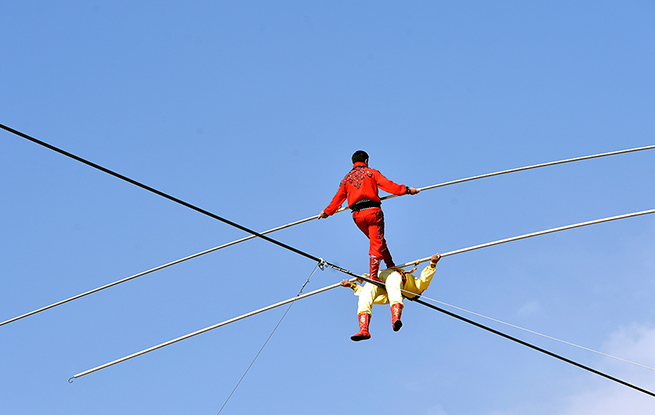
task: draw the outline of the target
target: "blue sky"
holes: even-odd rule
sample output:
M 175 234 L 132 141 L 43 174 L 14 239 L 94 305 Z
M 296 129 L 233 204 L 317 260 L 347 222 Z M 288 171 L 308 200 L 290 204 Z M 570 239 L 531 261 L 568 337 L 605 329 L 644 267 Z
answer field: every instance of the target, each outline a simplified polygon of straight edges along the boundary
M 417 187 L 525 165 L 655 144 L 655 6 L 650 2 L 389 2 L 134 2 L 6 2 L 1 6 L 0 122 L 260 232 L 317 214 L 327 205 L 350 166 L 352 151 L 366 149 L 372 165 L 392 180 Z M 5 326 L 0 327 L 0 412 L 28 414 L 115 413 L 216 414 L 284 312 L 278 308 L 67 383 L 74 374 L 182 335 L 294 296 L 315 268 L 314 262 L 261 240 L 252 240 L 166 269 Z M 296 303 L 221 413 L 413 413 L 429 415 L 652 414 L 654 399 L 410 302 L 405 308 L 403 330 L 392 333 L 388 307 L 374 309 L 371 341 L 355 343 L 348 339 L 356 330 L 356 298 L 346 289 L 337 289 Z M 3 131 L 0 135 L 1 247 L 0 321 L 168 262 L 246 236 L 242 232 Z M 645 216 L 550 235 L 444 258 L 426 296 L 655 368 L 654 250 L 655 217 Z M 651 187 L 655 154 L 652 150 L 464 183 L 384 202 L 387 238 L 394 259 L 402 262 L 543 229 L 655 208 Z M 359 274 L 367 271 L 367 241 L 345 213 L 271 234 L 274 238 Z M 486 324 L 652 391 L 653 372 L 482 320 Z M 314 274 L 305 292 L 338 282 L 345 276 L 330 269 Z

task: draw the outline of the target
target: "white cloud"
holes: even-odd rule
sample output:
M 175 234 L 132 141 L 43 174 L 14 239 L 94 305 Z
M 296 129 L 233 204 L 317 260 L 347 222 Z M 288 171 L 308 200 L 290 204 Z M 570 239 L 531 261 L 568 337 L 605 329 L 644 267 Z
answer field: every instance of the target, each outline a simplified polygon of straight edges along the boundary
M 610 335 L 606 345 L 607 348 L 611 354 L 620 354 L 627 359 L 633 360 L 652 367 L 655 366 L 655 325 L 651 324 L 633 324 L 628 327 L 622 327 Z
M 610 382 L 594 382 L 593 386 L 568 397 L 562 415 L 614 415 L 618 414 L 641 415 L 651 415 L 655 413 L 655 398 L 633 389 Z M 655 366 L 655 326 L 651 324 L 634 324 L 628 327 L 623 327 L 611 334 L 604 348 L 609 354 L 651 367 Z M 650 370 L 607 358 L 600 363 L 601 370 L 629 383 L 649 391 L 655 391 L 655 372 Z
M 525 304 L 518 310 L 517 315 L 522 318 L 530 316 L 540 311 L 541 310 L 541 306 L 539 302 L 535 300 L 536 301 L 532 301 Z
M 558 388 L 557 396 L 553 396 L 552 400 L 539 402 L 516 402 L 515 407 L 489 412 L 492 414 L 515 415 L 655 415 L 655 398 L 636 390 L 601 377 L 584 375 L 579 379 L 585 379 L 585 383 L 576 387 L 567 382 L 571 388 L 568 395 Z M 655 324 L 633 324 L 629 326 L 622 327 L 611 333 L 601 349 L 604 353 L 647 366 L 655 368 Z M 636 386 L 655 393 L 655 371 L 607 357 L 601 357 L 589 366 Z
M 439 406 L 436 406 L 429 408 L 425 415 L 446 415 L 446 412 Z

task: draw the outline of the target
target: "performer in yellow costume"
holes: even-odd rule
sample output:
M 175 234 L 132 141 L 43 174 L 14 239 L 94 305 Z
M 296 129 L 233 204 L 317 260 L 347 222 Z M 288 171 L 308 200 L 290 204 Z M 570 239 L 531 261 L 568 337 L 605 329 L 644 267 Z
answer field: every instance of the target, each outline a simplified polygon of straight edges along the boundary
M 359 332 L 350 337 L 353 341 L 368 340 L 371 336 L 368 330 L 371 317 L 373 304 L 391 304 L 392 325 L 393 331 L 398 331 L 402 327 L 401 316 L 403 305 L 403 294 L 410 298 L 419 295 L 428 288 L 436 271 L 436 265 L 441 257 L 439 253 L 432 255 L 430 263 L 422 272 L 419 278 L 399 268 L 393 267 L 379 272 L 378 278 L 385 284 L 385 288 L 367 282 L 362 286 L 346 279 L 341 282 L 341 286 L 353 288 L 355 295 L 359 297 L 358 308 Z

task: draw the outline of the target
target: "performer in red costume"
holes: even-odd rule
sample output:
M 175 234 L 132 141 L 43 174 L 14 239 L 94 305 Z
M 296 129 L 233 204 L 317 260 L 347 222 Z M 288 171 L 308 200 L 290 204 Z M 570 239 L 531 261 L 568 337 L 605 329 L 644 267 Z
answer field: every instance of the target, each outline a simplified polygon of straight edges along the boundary
M 420 192 L 416 188 L 394 183 L 385 177 L 377 170 L 368 167 L 368 154 L 362 150 L 358 150 L 352 155 L 353 168 L 343 179 L 336 194 L 328 206 L 320 213 L 319 218 L 326 218 L 334 214 L 346 199 L 352 212 L 354 221 L 359 228 L 369 239 L 370 270 L 369 274 L 372 279 L 378 280 L 379 262 L 383 259 L 388 269 L 394 265 L 384 235 L 384 217 L 381 208 L 381 202 L 378 192 L 378 188 L 395 195 L 409 194 L 414 195 Z

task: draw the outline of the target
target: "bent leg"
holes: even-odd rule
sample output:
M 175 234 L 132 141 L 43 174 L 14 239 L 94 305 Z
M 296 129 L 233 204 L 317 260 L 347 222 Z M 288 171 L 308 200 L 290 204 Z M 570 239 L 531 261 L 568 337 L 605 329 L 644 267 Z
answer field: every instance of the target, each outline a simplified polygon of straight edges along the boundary
M 384 255 L 381 250 L 384 239 L 383 235 L 384 229 L 383 219 L 380 224 L 379 220 L 382 218 L 380 209 L 366 209 L 353 213 L 353 219 L 360 230 L 366 235 L 369 240 L 369 276 L 373 279 L 378 279 L 378 274 L 380 261 L 384 260 Z
M 398 331 L 402 326 L 401 317 L 403 305 L 402 289 L 403 287 L 403 279 L 401 273 L 394 271 L 386 276 L 385 285 L 389 300 L 392 320 L 392 327 L 394 331 Z
M 385 284 L 386 289 L 390 305 L 397 304 L 403 304 L 402 290 L 403 286 L 402 275 L 398 272 L 392 272 L 386 277 Z
M 388 249 L 386 240 L 384 236 L 384 216 L 381 209 L 376 208 L 374 209 L 368 209 L 354 213 L 353 218 L 359 229 L 366 235 L 369 240 L 369 255 L 370 259 L 369 266 L 369 274 L 373 279 L 377 279 L 380 263 L 383 260 L 388 268 L 395 265 Z
M 391 256 L 384 234 L 385 228 L 384 215 L 381 209 L 375 209 L 373 216 L 373 223 L 370 224 L 369 231 L 370 247 L 369 254 L 383 260 L 388 268 L 392 267 L 395 265 Z
M 375 285 L 370 283 L 366 283 L 362 288 L 362 290 L 359 294 L 358 301 L 358 306 L 357 313 L 359 314 L 363 313 L 372 314 L 372 306 L 376 297 L 377 297 L 379 288 Z

